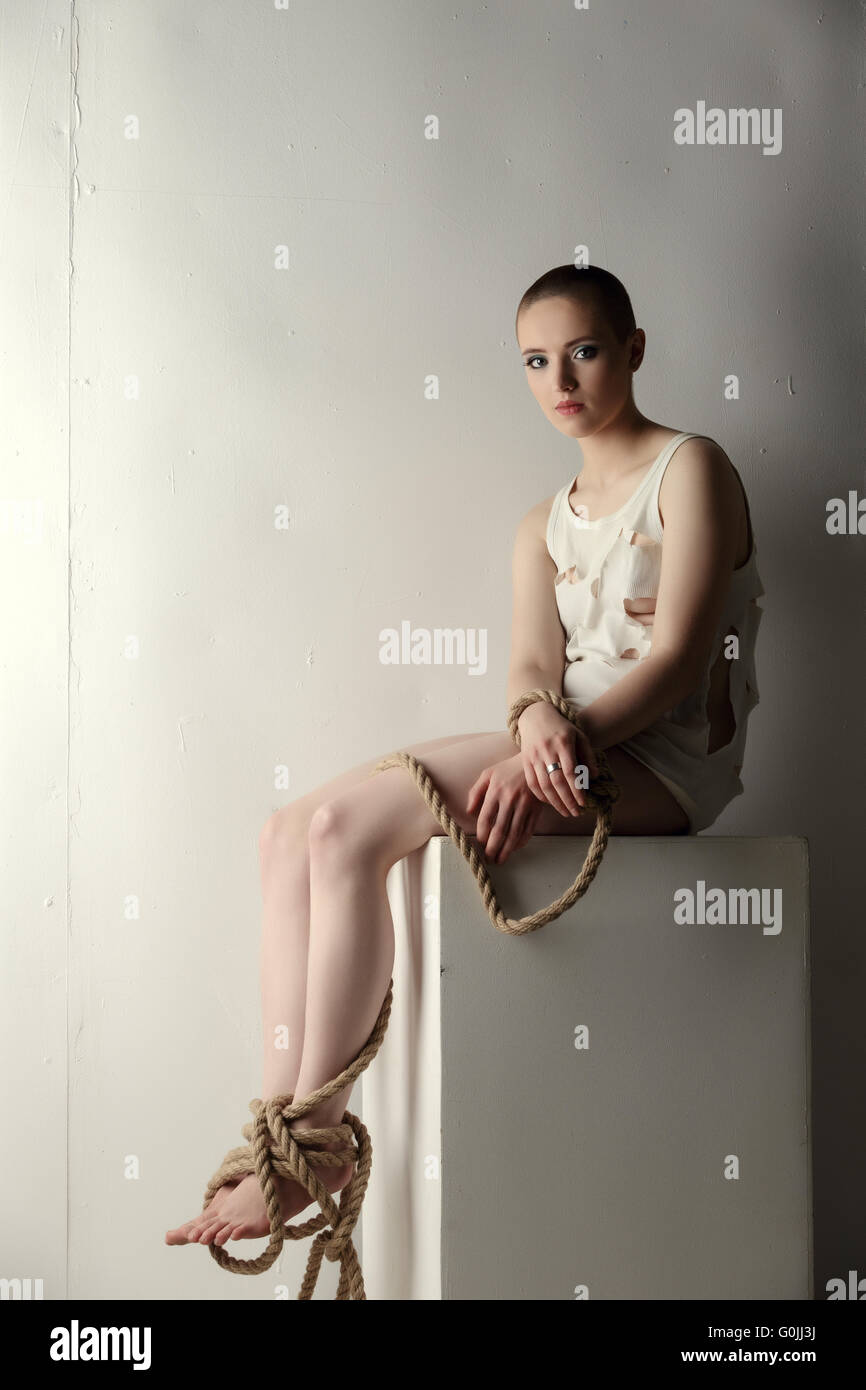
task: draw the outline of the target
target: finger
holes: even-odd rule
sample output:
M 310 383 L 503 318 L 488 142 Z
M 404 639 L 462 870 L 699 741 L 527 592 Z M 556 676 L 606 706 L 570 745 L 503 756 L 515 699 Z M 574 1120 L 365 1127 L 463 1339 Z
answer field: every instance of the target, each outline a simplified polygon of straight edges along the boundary
M 519 805 L 513 809 L 509 827 L 496 858 L 497 863 L 504 863 L 509 856 L 519 845 L 523 839 L 525 830 L 528 808 Z
M 539 803 L 546 802 L 546 798 L 541 787 L 534 766 L 530 763 L 526 763 L 524 769 L 527 785 L 533 796 Z
M 587 792 L 589 780 L 596 775 L 597 768 L 594 755 L 589 744 L 585 741 L 583 746 L 569 747 L 567 751 L 570 762 L 563 761 L 569 787 L 573 792 L 578 805 L 578 811 L 588 809 Z
M 546 772 L 545 763 L 537 760 L 531 761 L 527 760 L 525 767 L 525 776 L 527 784 L 537 801 L 543 806 L 554 805 L 554 809 L 560 809 L 552 802 L 549 784 L 549 776 Z
M 466 808 L 467 812 L 472 812 L 475 808 L 479 794 L 485 789 L 489 780 L 489 774 L 486 769 L 476 780 L 470 788 L 467 797 Z
M 515 843 L 514 848 L 515 852 L 524 847 L 533 837 L 533 829 L 528 815 L 524 822 L 522 831 Z
M 536 767 L 536 771 L 541 788 L 548 803 L 561 815 L 566 816 L 570 815 L 571 811 L 560 795 L 556 779 L 562 777 L 561 770 L 550 774 L 547 770 L 547 764 L 556 761 L 556 757 L 546 757 L 544 762 Z
M 515 849 L 522 849 L 533 838 L 543 813 L 543 807 L 539 802 L 533 801 L 527 812 L 525 820 L 523 833 Z
M 495 823 L 497 812 L 497 803 L 488 792 L 485 797 L 477 818 L 475 835 L 486 855 L 488 838 Z
M 501 862 L 500 856 L 502 848 L 509 833 L 512 819 L 511 807 L 504 805 L 498 807 L 497 817 L 492 827 L 487 841 L 485 853 L 490 863 L 497 863 Z
M 562 740 L 558 758 L 561 764 L 565 782 L 564 795 L 566 787 L 574 804 L 570 803 L 571 815 L 579 814 L 580 810 L 585 804 L 585 796 L 583 788 L 579 786 L 576 774 L 581 765 L 576 759 L 575 738 L 565 735 Z
M 556 759 L 561 765 L 561 769 L 551 774 L 551 782 L 566 805 L 570 814 L 575 815 L 579 814 L 584 802 L 582 791 L 575 786 L 575 761 L 570 740 L 564 739 L 558 749 Z
M 498 812 L 486 843 L 485 854 L 488 860 L 492 863 L 500 862 L 499 853 L 509 833 L 512 819 L 512 807 L 506 804 L 498 806 Z
M 566 772 L 569 787 L 573 789 L 576 800 L 583 809 L 587 808 L 586 790 L 588 780 L 597 775 L 597 762 L 591 744 L 582 732 L 575 730 L 575 736 L 567 740 L 567 759 L 560 759 Z
M 525 847 L 533 837 L 531 831 L 527 831 L 515 847 L 515 852 Z

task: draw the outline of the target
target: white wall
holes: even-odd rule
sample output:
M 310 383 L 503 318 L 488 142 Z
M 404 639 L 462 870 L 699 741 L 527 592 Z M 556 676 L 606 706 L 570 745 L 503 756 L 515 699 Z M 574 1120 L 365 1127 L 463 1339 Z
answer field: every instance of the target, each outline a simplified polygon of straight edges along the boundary
M 411 741 L 505 725 L 512 537 L 519 517 L 579 467 L 574 449 L 543 420 L 525 385 L 512 327 L 521 291 L 580 244 L 627 283 L 649 344 L 635 395 L 651 419 L 718 438 L 749 487 L 766 593 L 744 794 L 712 828 L 712 834 L 808 836 L 812 855 L 816 1285 L 866 1262 L 861 1028 L 862 538 L 826 535 L 825 502 L 862 485 L 862 223 L 856 203 L 862 137 L 860 7 L 789 0 L 630 4 L 374 2 L 369 4 L 97 0 L 8 0 L 0 12 L 0 404 L 2 736 L 2 997 L 5 1056 L 0 1217 L 7 1275 L 44 1277 L 46 1296 L 273 1297 L 273 1287 L 223 1274 L 207 1256 L 162 1246 L 164 1228 L 191 1215 L 259 1089 L 257 835 L 269 811 L 358 761 Z M 674 110 L 698 103 L 783 109 L 783 150 L 674 145 Z M 413 627 L 487 629 L 486 675 L 448 666 L 382 666 L 377 634 L 408 619 Z M 307 1247 L 284 1256 L 283 1277 L 293 1286 Z M 738 373 L 742 399 L 724 401 L 723 377 Z M 424 399 L 427 375 L 440 377 L 439 400 Z M 138 1181 L 123 1177 L 127 1154 L 141 1161 Z M 424 139 L 429 114 L 439 117 L 439 140 Z

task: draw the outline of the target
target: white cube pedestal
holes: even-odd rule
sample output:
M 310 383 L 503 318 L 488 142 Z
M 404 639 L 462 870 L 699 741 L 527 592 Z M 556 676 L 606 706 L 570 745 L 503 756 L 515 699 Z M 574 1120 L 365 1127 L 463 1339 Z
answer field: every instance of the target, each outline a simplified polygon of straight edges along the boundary
M 369 1299 L 807 1299 L 812 1297 L 807 843 L 802 838 L 614 837 L 588 894 L 558 920 L 525 937 L 506 937 L 491 926 L 470 869 L 447 836 L 439 836 L 390 871 L 388 886 L 396 937 L 393 1010 L 388 1035 L 360 1086 L 360 1110 L 373 1141 L 373 1168 L 360 1226 L 365 1280 Z M 547 904 L 572 881 L 589 841 L 575 837 L 538 837 L 491 874 L 504 910 L 516 918 Z M 690 892 L 698 920 L 684 922 Z

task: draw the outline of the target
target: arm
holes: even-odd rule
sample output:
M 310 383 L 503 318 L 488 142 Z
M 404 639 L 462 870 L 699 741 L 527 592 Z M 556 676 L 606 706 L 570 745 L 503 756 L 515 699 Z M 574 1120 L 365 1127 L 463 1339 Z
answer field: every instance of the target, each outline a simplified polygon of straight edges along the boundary
M 592 746 L 604 749 L 643 730 L 696 689 L 709 659 L 713 638 L 725 602 L 736 557 L 737 537 L 743 502 L 737 478 L 723 450 L 704 438 L 685 441 L 673 456 L 664 475 L 661 492 L 664 496 L 664 544 L 650 655 L 580 713 Z
M 561 695 L 565 658 L 566 640 L 556 604 L 555 591 L 556 566 L 547 549 L 545 538 L 546 524 L 552 502 L 552 497 L 531 509 L 519 524 L 515 540 L 512 568 L 513 600 L 510 660 L 507 687 L 507 702 L 509 706 L 521 695 L 535 688 L 552 689 Z
M 518 720 L 522 747 L 515 755 L 483 770 L 469 790 L 466 805 L 467 814 L 477 813 L 477 836 L 491 862 L 503 862 L 511 852 L 525 844 L 535 830 L 545 802 L 564 815 L 579 814 L 586 797 L 574 787 L 575 753 L 577 749 L 594 775 L 596 766 L 588 740 L 546 701 L 529 705 Z M 507 690 L 508 706 L 529 690 L 540 688 L 561 693 L 567 639 L 560 620 L 555 591 L 556 566 L 547 549 L 545 535 L 552 497 L 532 508 L 518 525 L 513 556 L 513 609 L 511 648 Z M 546 771 L 547 763 L 557 761 L 561 768 L 550 775 Z
M 551 690 L 561 695 L 567 643 L 557 604 L 555 585 L 557 567 L 546 546 L 546 527 L 553 498 L 549 498 L 530 510 L 518 526 L 513 557 L 513 606 L 511 652 L 507 689 L 508 705 L 532 689 Z M 578 733 L 568 720 L 547 702 L 536 702 L 527 707 L 517 720 L 522 746 L 513 762 L 519 762 L 528 787 L 539 802 L 546 801 L 563 815 L 579 814 L 586 801 L 583 790 L 574 786 L 576 764 L 586 764 L 592 776 L 597 774 L 597 764 L 587 737 Z M 548 774 L 546 765 L 558 762 L 561 770 Z

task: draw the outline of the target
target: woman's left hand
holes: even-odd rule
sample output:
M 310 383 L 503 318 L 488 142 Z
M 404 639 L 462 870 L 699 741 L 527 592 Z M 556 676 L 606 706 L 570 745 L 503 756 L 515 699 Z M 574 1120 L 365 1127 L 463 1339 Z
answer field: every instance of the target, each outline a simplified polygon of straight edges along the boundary
M 484 769 L 468 792 L 466 810 L 470 814 L 480 805 L 475 833 L 484 850 L 485 856 L 491 863 L 503 863 L 511 853 L 525 845 L 533 835 L 545 807 L 527 786 L 522 755 L 518 754 Z

